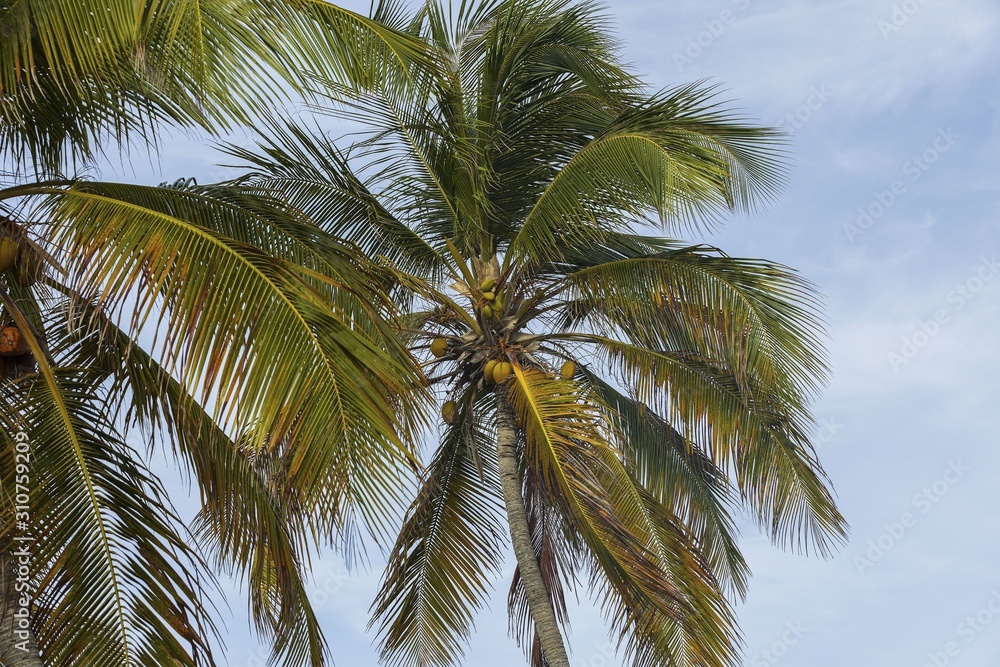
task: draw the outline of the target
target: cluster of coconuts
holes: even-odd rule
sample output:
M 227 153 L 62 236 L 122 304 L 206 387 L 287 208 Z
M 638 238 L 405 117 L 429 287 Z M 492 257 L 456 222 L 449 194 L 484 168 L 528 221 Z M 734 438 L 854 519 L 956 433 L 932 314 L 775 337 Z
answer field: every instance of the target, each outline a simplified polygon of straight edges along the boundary
M 484 378 L 499 384 L 506 380 L 513 373 L 513 366 L 509 361 L 488 360 L 483 367 Z M 458 411 L 456 401 L 448 400 L 442 406 L 441 413 L 444 421 L 449 425 L 454 424 L 457 419 Z M 562 380 L 569 381 L 574 377 L 576 372 L 576 364 L 572 361 L 566 361 L 561 367 L 559 373 Z
M 480 302 L 480 312 L 485 320 L 490 320 L 502 314 L 504 305 L 502 298 L 495 290 L 496 280 L 492 278 L 488 278 L 479 285 L 482 295 Z M 513 373 L 513 365 L 507 360 L 490 359 L 486 361 L 483 367 L 483 375 L 487 382 L 499 384 L 508 379 Z M 458 407 L 454 400 L 448 400 L 442 406 L 441 412 L 444 422 L 450 425 L 454 424 L 458 417 Z M 448 340 L 442 337 L 438 337 L 433 340 L 430 346 L 430 351 L 435 358 L 442 358 L 448 351 Z M 576 375 L 576 364 L 572 361 L 567 361 L 560 367 L 559 376 L 564 380 L 570 380 Z
M 492 278 L 488 278 L 481 283 L 480 288 L 482 295 L 482 300 L 483 304 L 480 311 L 484 319 L 490 320 L 502 313 L 504 305 L 502 298 L 494 289 L 496 285 L 496 281 Z
M 485 362 L 483 369 L 484 376 L 487 380 L 498 384 L 504 382 L 513 372 L 513 366 L 509 361 L 501 360 L 491 360 Z
M 20 243 L 14 238 L 10 236 L 5 236 L 0 239 L 0 273 L 13 273 L 13 278 L 18 284 L 28 287 L 34 285 L 38 278 L 40 266 L 37 254 L 31 250 L 27 244 Z

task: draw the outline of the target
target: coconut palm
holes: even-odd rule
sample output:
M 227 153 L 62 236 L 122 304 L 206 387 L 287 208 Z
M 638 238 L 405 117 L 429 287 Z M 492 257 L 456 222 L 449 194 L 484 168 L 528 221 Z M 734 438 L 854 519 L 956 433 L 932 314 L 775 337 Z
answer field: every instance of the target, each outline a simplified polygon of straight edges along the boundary
M 694 84 L 652 93 L 622 65 L 602 14 L 592 5 L 561 0 L 499 0 L 451 5 L 433 0 L 393 24 L 425 40 L 437 65 L 394 78 L 358 97 L 328 81 L 326 110 L 352 122 L 351 145 L 299 125 L 276 123 L 259 150 L 231 149 L 254 172 L 239 184 L 248 191 L 281 199 L 397 272 L 397 300 L 408 310 L 397 323 L 442 401 L 443 430 L 401 528 L 373 608 L 385 664 L 443 666 L 459 662 L 477 610 L 485 603 L 509 541 L 518 565 L 507 596 L 512 631 L 535 667 L 570 665 L 562 633 L 568 619 L 566 596 L 583 586 L 600 606 L 623 654 L 635 665 L 721 666 L 735 663 L 738 634 L 729 600 L 745 592 L 748 573 L 736 539 L 735 513 L 747 509 L 776 543 L 826 554 L 846 531 L 810 442 L 810 401 L 825 375 L 815 294 L 793 271 L 772 262 L 731 257 L 716 248 L 679 240 L 728 214 L 752 211 L 778 191 L 782 176 L 781 141 L 777 132 L 747 123 L 721 105 L 710 88 Z
M 385 323 L 387 275 L 366 265 L 355 250 L 281 203 L 223 187 L 200 187 L 189 182 L 157 188 L 66 178 L 62 173 L 86 168 L 96 154 L 153 147 L 166 124 L 212 130 L 243 120 L 322 73 L 346 86 L 364 87 L 384 68 L 401 67 L 420 51 L 414 40 L 325 2 L 132 0 L 0 1 L 0 242 L 0 415 L 3 500 L 0 533 L 0 663 L 8 666 L 209 665 L 218 635 L 210 594 L 214 571 L 236 574 L 246 585 L 255 628 L 271 643 L 276 665 L 320 665 L 328 652 L 305 590 L 308 558 L 318 543 L 350 539 L 359 526 L 378 532 L 400 492 L 395 472 L 413 465 L 406 435 L 415 428 L 412 403 L 422 384 L 408 353 Z M 201 508 L 194 527 L 183 524 L 149 462 L 169 450 L 200 492 Z

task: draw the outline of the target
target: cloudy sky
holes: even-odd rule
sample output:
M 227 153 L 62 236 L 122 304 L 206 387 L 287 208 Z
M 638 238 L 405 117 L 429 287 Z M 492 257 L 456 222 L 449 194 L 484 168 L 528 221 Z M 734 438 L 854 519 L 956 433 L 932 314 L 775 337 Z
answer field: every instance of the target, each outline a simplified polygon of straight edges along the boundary
M 724 0 L 655 2 L 635 0 L 607 5 L 633 66 L 655 87 L 709 78 L 751 116 L 793 132 L 795 160 L 788 191 L 772 209 L 749 219 L 734 220 L 706 240 L 734 255 L 773 258 L 799 269 L 826 295 L 833 380 L 815 411 L 823 426 L 817 436 L 821 456 L 852 527 L 852 542 L 830 561 L 778 552 L 747 522 L 743 542 L 754 572 L 748 600 L 739 606 L 747 664 L 834 667 L 850 664 L 910 667 L 995 665 L 1000 653 L 1000 533 L 994 505 L 1000 475 L 1000 388 L 1000 264 L 1000 4 L 992 0 Z M 336 555 L 316 563 L 316 601 L 338 665 L 376 665 L 375 652 L 365 626 L 378 571 L 347 574 Z M 106 164 L 101 175 L 155 182 L 185 176 L 218 177 L 217 155 L 196 140 L 166 141 L 159 166 L 128 171 Z M 477 667 L 521 665 L 521 654 L 506 634 L 503 581 L 491 609 L 480 616 L 466 663 Z M 573 618 L 573 664 L 582 667 L 616 666 L 599 615 L 582 607 Z M 254 667 L 265 662 L 247 630 L 244 600 L 234 592 L 227 626 L 229 663 L 235 667 Z M 346 6 L 367 11 L 367 2 L 347 2 Z

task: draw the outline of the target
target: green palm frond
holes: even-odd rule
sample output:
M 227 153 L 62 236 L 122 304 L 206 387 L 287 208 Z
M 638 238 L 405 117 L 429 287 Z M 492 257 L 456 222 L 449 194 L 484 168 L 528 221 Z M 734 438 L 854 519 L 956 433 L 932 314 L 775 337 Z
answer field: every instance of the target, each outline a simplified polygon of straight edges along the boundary
M 557 503 L 586 548 L 591 567 L 592 588 L 601 598 L 602 606 L 632 663 L 643 666 L 675 662 L 694 665 L 729 665 L 733 659 L 734 620 L 712 572 L 695 541 L 669 509 L 659 503 L 633 479 L 602 434 L 592 400 L 564 381 L 555 381 L 535 371 L 515 369 L 517 381 L 511 388 L 511 399 L 525 435 L 525 461 L 539 472 L 539 481 L 546 489 L 550 502 Z
M 708 246 L 674 247 L 654 254 L 643 253 L 581 268 L 567 274 L 570 327 L 578 316 L 598 331 L 610 327 L 620 331 L 635 344 L 662 351 L 693 351 L 724 360 L 735 373 L 745 374 L 773 390 L 793 394 L 801 388 L 814 393 L 825 380 L 827 370 L 822 353 L 816 295 L 810 285 L 783 266 L 766 261 L 731 258 Z
M 203 558 L 179 528 L 181 522 L 166 503 L 163 490 L 107 419 L 107 403 L 97 375 L 54 365 L 15 302 L 4 295 L 5 307 L 25 335 L 37 363 L 38 375 L 15 384 L 3 383 L 3 422 L 22 427 L 32 441 L 30 475 L 30 515 L 32 581 L 38 594 L 32 625 L 48 665 L 132 665 L 159 664 L 198 665 L 211 660 L 210 641 L 216 636 L 205 594 Z M 13 530 L 13 515 L 8 509 L 2 533 L 7 544 Z
M 825 555 L 846 536 L 846 522 L 837 509 L 825 475 L 807 438 L 809 423 L 799 404 L 788 405 L 767 386 L 748 385 L 717 361 L 682 352 L 661 352 L 592 334 L 564 334 L 551 337 L 592 344 L 608 371 L 630 390 L 636 400 L 652 407 L 686 438 L 704 445 L 715 464 L 734 472 L 738 489 L 774 542 Z
M 240 179 L 239 184 L 242 188 L 278 199 L 300 211 L 331 236 L 355 245 L 371 258 L 384 257 L 408 272 L 440 278 L 444 261 L 438 251 L 386 209 L 361 178 L 355 174 L 348 163 L 348 158 L 324 135 L 314 135 L 300 126 L 289 124 L 271 126 L 271 138 L 260 140 L 257 152 L 230 146 L 225 151 L 242 162 L 240 166 L 254 170 Z
M 385 78 L 387 71 L 403 70 L 425 58 L 421 42 L 382 23 L 321 0 L 134 0 L 41 2 L 25 0 L 0 4 L 0 107 L 0 146 L 19 166 L 31 161 L 37 172 L 52 173 L 102 151 L 105 139 L 124 144 L 134 137 L 153 143 L 163 123 L 213 130 L 235 121 L 245 122 L 289 98 L 289 93 L 307 94 L 317 75 L 363 89 Z
M 688 441 L 667 422 L 649 408 L 623 394 L 584 367 L 582 372 L 609 410 L 606 418 L 612 423 L 616 447 L 621 453 L 624 464 L 642 488 L 646 490 L 663 506 L 670 508 L 692 532 L 720 583 L 745 597 L 750 571 L 739 548 L 738 534 L 733 515 L 739 505 L 739 499 L 724 472 L 695 444 Z
M 373 337 L 350 320 L 358 311 L 344 313 L 330 294 L 340 277 L 325 266 L 300 266 L 293 261 L 303 242 L 283 236 L 288 249 L 277 257 L 224 234 L 231 215 L 239 214 L 230 207 L 182 192 L 132 186 L 82 185 L 51 193 L 58 203 L 51 210 L 54 244 L 65 252 L 74 290 L 117 313 L 132 293 L 136 300 L 127 332 L 133 337 L 160 306 L 163 331 L 155 352 L 167 359 L 186 387 L 200 387 L 201 402 L 212 407 L 226 432 L 245 432 L 261 450 L 275 450 L 288 437 L 294 444 L 289 456 L 289 484 L 303 492 L 303 502 L 326 515 L 331 526 L 344 519 L 344 513 L 359 509 L 373 530 L 378 531 L 389 508 L 384 504 L 397 487 L 392 474 L 372 475 L 372 470 L 395 470 L 412 456 L 403 441 L 416 428 L 409 400 L 420 394 L 419 381 L 405 350 L 385 351 L 391 340 L 388 336 Z M 246 230 L 267 224 L 263 217 L 244 214 Z
M 274 660 L 283 665 L 323 665 L 328 650 L 307 594 L 304 569 L 307 564 L 309 518 L 285 497 L 280 476 L 266 465 L 267 460 L 228 436 L 180 384 L 97 308 L 76 298 L 56 310 L 50 331 L 65 331 L 65 341 L 55 340 L 67 347 L 67 363 L 77 367 L 90 367 L 109 376 L 109 395 L 120 397 L 113 413 L 125 415 L 126 422 L 142 428 L 170 448 L 199 490 L 202 506 L 196 528 L 197 536 L 221 568 L 228 573 L 239 573 L 250 590 L 251 612 L 257 631 L 272 641 Z
M 489 456 L 489 442 L 493 435 L 484 429 L 492 413 L 489 397 L 478 398 L 471 390 L 459 399 L 455 423 L 447 428 L 435 458 L 429 466 L 421 488 L 407 514 L 398 540 L 390 558 L 373 609 L 373 624 L 380 625 L 382 659 L 386 664 L 425 667 L 445 667 L 453 664 L 462 656 L 462 644 L 471 633 L 474 613 L 485 603 L 491 581 L 502 565 L 503 528 L 495 456 Z
M 683 231 L 732 212 L 751 210 L 769 198 L 781 183 L 780 136 L 768 129 L 743 124 L 729 112 L 719 111 L 711 90 L 692 85 L 630 103 L 555 171 L 524 217 L 524 223 L 510 244 L 510 257 L 546 261 L 557 259 L 560 242 L 601 243 L 607 232 L 626 231 L 630 223 L 653 213 L 667 230 Z

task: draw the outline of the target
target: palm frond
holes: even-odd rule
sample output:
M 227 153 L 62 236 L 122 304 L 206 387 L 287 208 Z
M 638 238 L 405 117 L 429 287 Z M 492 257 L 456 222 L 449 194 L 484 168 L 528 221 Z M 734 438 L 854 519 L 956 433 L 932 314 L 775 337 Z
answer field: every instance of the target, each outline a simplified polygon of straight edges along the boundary
M 235 120 L 244 122 L 288 99 L 289 92 L 307 93 L 317 75 L 363 89 L 384 78 L 386 71 L 418 65 L 425 56 L 421 42 L 380 22 L 321 0 L 157 0 L 148 3 L 135 0 L 73 0 L 57 2 L 19 2 L 0 4 L 0 119 L 0 150 L 9 152 L 17 165 L 30 159 L 37 173 L 57 173 L 69 163 L 90 159 L 108 140 L 121 144 L 137 137 L 153 145 L 163 124 L 216 129 Z
M 84 184 L 54 192 L 52 243 L 64 252 L 74 281 L 68 286 L 117 314 L 126 302 L 133 314 L 125 331 L 135 338 L 149 319 L 155 316 L 159 338 L 154 349 L 187 388 L 200 387 L 197 397 L 210 408 L 226 432 L 243 433 L 262 451 L 278 451 L 288 443 L 288 483 L 303 494 L 302 502 L 323 514 L 331 530 L 357 509 L 373 532 L 381 531 L 399 487 L 394 474 L 413 457 L 406 442 L 416 427 L 413 399 L 423 393 L 407 351 L 392 345 L 393 337 L 375 310 L 368 309 L 365 327 L 352 320 L 360 311 L 343 311 L 331 294 L 344 289 L 338 279 L 358 273 L 346 259 L 306 249 L 301 240 L 276 232 L 266 218 L 188 193 L 132 186 Z M 271 230 L 270 242 L 286 244 L 276 256 L 226 234 L 235 228 Z M 295 261 L 308 253 L 312 258 L 302 266 Z M 330 272 L 331 261 L 341 271 Z
M 174 664 L 195 666 L 212 661 L 210 642 L 216 635 L 205 596 L 204 561 L 187 536 L 179 531 L 180 521 L 164 500 L 164 491 L 110 423 L 99 376 L 85 370 L 54 366 L 31 326 L 12 300 L 3 294 L 5 306 L 25 335 L 38 367 L 37 377 L 2 383 L 4 422 L 23 429 L 33 444 L 30 454 L 30 529 L 33 533 L 31 572 L 38 598 L 32 625 L 48 665 L 58 666 L 79 664 L 116 665 Z M 3 542 L 10 544 L 14 514 L 9 512 L 3 528 Z
M 740 501 L 724 472 L 694 443 L 688 441 L 665 420 L 648 407 L 622 394 L 587 368 L 582 366 L 582 372 L 609 410 L 606 418 L 612 424 L 616 448 L 621 452 L 624 465 L 642 488 L 679 518 L 691 531 L 721 584 L 742 596 L 746 595 L 749 568 L 739 548 L 738 533 L 733 516 Z
M 774 195 L 782 174 L 779 136 L 774 130 L 742 124 L 733 114 L 719 109 L 710 91 L 694 85 L 671 90 L 650 98 L 634 100 L 553 172 L 540 195 L 525 215 L 523 225 L 509 245 L 512 257 L 540 261 L 559 259 L 559 242 L 601 244 L 607 232 L 627 231 L 634 222 L 655 214 L 663 227 L 677 232 L 709 223 L 730 212 L 750 210 Z
M 346 157 L 326 135 L 315 133 L 294 124 L 272 126 L 270 138 L 260 140 L 256 151 L 232 146 L 225 149 L 227 153 L 240 160 L 240 166 L 253 170 L 238 180 L 239 187 L 279 199 L 298 210 L 331 236 L 355 245 L 371 258 L 383 257 L 409 272 L 440 279 L 443 261 L 438 251 L 386 209 L 369 187 L 351 168 Z
M 707 561 L 681 522 L 636 483 L 601 433 L 592 402 L 566 381 L 553 381 L 537 371 L 515 369 L 517 381 L 509 392 L 525 436 L 525 461 L 536 469 L 550 499 L 565 513 L 573 529 L 578 531 L 591 563 L 592 588 L 602 600 L 602 606 L 628 657 L 635 665 L 648 666 L 667 663 L 720 666 L 733 663 L 734 620 Z
M 817 392 L 828 372 L 822 354 L 817 298 L 812 287 L 787 268 L 771 262 L 726 257 L 713 248 L 703 246 L 675 247 L 654 253 L 642 253 L 580 268 L 567 273 L 568 327 L 586 321 L 595 330 L 619 329 L 634 344 L 664 351 L 689 351 L 724 360 L 733 372 L 753 377 L 756 382 L 792 396 L 796 391 Z
M 808 440 L 808 418 L 799 405 L 788 405 L 766 387 L 748 385 L 717 361 L 682 352 L 660 352 L 597 335 L 580 333 L 551 336 L 594 346 L 605 367 L 639 401 L 652 407 L 686 438 L 703 445 L 716 465 L 733 471 L 741 495 L 757 515 L 758 521 L 775 542 L 808 552 L 812 549 L 824 556 L 846 536 L 846 521 L 837 509 L 825 475 Z
M 434 460 L 429 466 L 421 488 L 409 510 L 388 563 L 373 609 L 372 625 L 380 625 L 382 661 L 390 665 L 413 665 L 417 667 L 445 667 L 455 664 L 462 657 L 464 643 L 471 633 L 474 612 L 484 604 L 491 581 L 502 565 L 503 523 L 495 455 L 488 456 L 491 433 L 485 429 L 492 412 L 489 397 L 477 397 L 472 389 L 461 397 L 455 423 L 447 428 Z
M 230 574 L 238 573 L 249 588 L 252 615 L 257 631 L 272 641 L 272 660 L 285 665 L 322 665 L 328 654 L 324 637 L 307 595 L 305 574 L 309 545 L 309 517 L 302 514 L 294 498 L 287 497 L 281 476 L 266 456 L 255 455 L 254 449 L 228 436 L 182 386 L 107 317 L 102 310 L 74 296 L 55 309 L 50 329 L 52 342 L 63 347 L 67 364 L 108 375 L 108 395 L 117 397 L 110 413 L 122 415 L 126 423 L 141 428 L 153 440 L 169 448 L 197 486 L 202 504 L 195 529 L 200 542 L 217 565 Z

